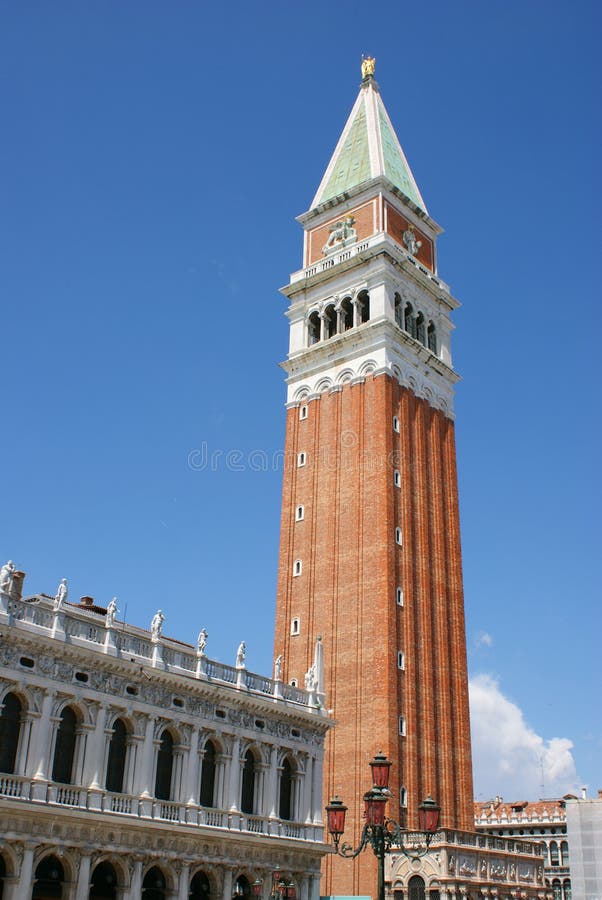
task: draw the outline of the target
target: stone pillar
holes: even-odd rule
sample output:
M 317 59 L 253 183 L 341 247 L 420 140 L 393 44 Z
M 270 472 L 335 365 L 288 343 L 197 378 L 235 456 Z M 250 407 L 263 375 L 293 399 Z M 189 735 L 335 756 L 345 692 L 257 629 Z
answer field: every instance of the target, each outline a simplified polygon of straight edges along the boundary
M 32 793 L 32 800 L 46 801 L 46 790 L 49 777 L 50 756 L 52 749 L 53 742 L 52 738 L 54 725 L 51 714 L 55 696 L 53 691 L 49 691 L 44 697 L 41 714 L 33 731 L 33 746 L 32 765 L 33 776 Z
M 240 739 L 235 737 L 232 744 L 229 779 L 227 806 L 231 811 L 238 812 L 240 807 L 240 772 L 241 768 L 240 755 Z
M 88 900 L 90 888 L 90 877 L 91 857 L 89 853 L 85 854 L 83 852 L 80 856 L 76 891 L 76 900 Z
M 222 900 L 232 900 L 232 886 L 233 874 L 232 869 L 228 868 L 224 868 L 223 873 L 223 881 Z
M 315 757 L 307 755 L 305 761 L 305 771 L 303 775 L 302 792 L 302 807 L 300 811 L 299 820 L 308 825 L 312 824 L 312 801 Z
M 183 863 L 180 870 L 179 876 L 177 896 L 178 900 L 188 900 L 189 895 L 190 875 L 190 866 Z
M 21 717 L 19 742 L 15 770 L 16 774 L 25 776 L 30 774 L 32 749 L 33 748 L 32 737 L 37 719 L 31 711 L 27 711 Z
M 322 816 L 322 805 L 320 801 L 322 797 L 323 765 L 323 761 L 321 756 L 314 758 L 312 787 L 311 813 L 314 824 L 318 825 L 322 825 L 323 821 Z M 329 803 L 331 798 L 327 797 L 323 799 Z
M 131 874 L 129 896 L 129 900 L 140 900 L 142 892 L 142 859 L 136 857 L 134 860 L 133 870 Z
M 267 781 L 267 799 L 268 803 L 266 810 L 270 818 L 278 818 L 278 750 L 276 746 L 272 745 L 270 749 L 269 774 Z
M 104 763 L 107 737 L 105 733 L 107 710 L 106 705 L 99 705 L 95 727 L 91 739 L 87 742 L 88 746 L 87 748 L 89 761 L 86 765 L 86 772 L 84 778 L 84 784 L 89 785 L 90 789 L 95 790 L 102 790 L 102 786 L 104 781 L 102 768 Z
M 35 846 L 26 844 L 24 848 L 23 857 L 21 863 L 18 883 L 14 892 L 15 900 L 31 900 L 33 885 L 33 865 Z
M 136 774 L 136 788 L 135 793 L 144 799 L 148 799 L 152 797 L 152 785 L 154 749 L 154 732 L 155 718 L 150 715 L 147 719 L 141 757 L 138 764 L 138 770 Z
M 183 799 L 187 806 L 194 807 L 199 805 L 199 765 L 200 759 L 198 750 L 199 742 L 199 732 L 198 728 L 193 728 L 191 735 L 190 745 L 188 753 L 187 773 L 185 795 Z

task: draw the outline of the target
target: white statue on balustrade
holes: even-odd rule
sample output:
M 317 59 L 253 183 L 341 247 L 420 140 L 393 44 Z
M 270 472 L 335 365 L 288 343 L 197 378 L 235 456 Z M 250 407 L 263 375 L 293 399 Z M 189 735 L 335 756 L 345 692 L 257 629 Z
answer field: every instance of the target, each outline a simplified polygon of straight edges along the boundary
M 114 624 L 116 616 L 118 610 L 117 599 L 115 596 L 109 603 L 106 611 L 105 622 L 105 628 L 111 628 Z
M 66 602 L 68 595 L 67 579 L 63 578 L 59 585 L 54 599 L 53 608 L 54 612 L 57 613 L 61 611 L 65 602 Z
M 282 659 L 282 653 L 275 658 L 274 664 L 274 681 L 281 681 Z
M 236 668 L 245 668 L 246 650 L 246 646 L 245 641 L 242 641 L 239 646 L 237 651 L 236 658 Z
M 205 649 L 207 643 L 208 637 L 208 633 L 205 627 L 203 627 L 200 632 L 198 636 L 197 643 L 197 651 L 199 655 L 204 655 Z
M 11 559 L 0 568 L 0 592 L 8 594 L 11 592 L 13 585 L 13 580 L 15 572 L 15 567 L 13 561 Z
M 150 628 L 151 632 L 151 640 L 156 643 L 162 635 L 162 630 L 165 617 L 161 610 L 159 609 L 152 619 Z

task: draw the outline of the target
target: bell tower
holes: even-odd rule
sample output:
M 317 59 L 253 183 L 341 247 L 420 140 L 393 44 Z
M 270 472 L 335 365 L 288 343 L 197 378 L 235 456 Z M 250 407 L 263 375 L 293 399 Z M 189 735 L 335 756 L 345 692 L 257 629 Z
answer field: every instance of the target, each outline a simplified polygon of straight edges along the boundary
M 442 828 L 474 829 L 466 654 L 453 411 L 455 374 L 451 354 L 451 312 L 460 305 L 437 273 L 436 242 L 441 230 L 427 210 L 381 98 L 372 59 L 364 59 L 359 93 L 309 211 L 298 217 L 304 231 L 303 267 L 281 291 L 289 299 L 290 344 L 287 362 L 287 422 L 274 654 L 283 656 L 283 678 L 302 687 L 313 660 L 316 638 L 322 637 L 325 697 L 337 724 L 328 737 L 324 776 L 324 801 L 339 793 L 349 807 L 345 840 L 357 842 L 361 830 L 360 801 L 369 784 L 367 763 L 380 749 L 393 760 L 388 814 L 408 828 L 417 828 L 417 806 L 428 793 L 440 804 Z M 352 863 L 332 856 L 327 860 L 321 895 L 371 895 L 374 890 L 374 858 L 366 851 Z

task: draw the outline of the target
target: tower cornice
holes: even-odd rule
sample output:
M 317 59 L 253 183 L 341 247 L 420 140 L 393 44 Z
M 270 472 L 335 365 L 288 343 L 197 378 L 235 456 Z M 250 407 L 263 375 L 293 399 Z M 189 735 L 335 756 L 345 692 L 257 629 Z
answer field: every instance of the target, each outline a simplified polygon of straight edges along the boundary
M 364 240 L 341 251 L 291 274 L 289 284 L 280 288 L 280 292 L 290 300 L 292 305 L 302 301 L 304 292 L 320 285 L 325 285 L 350 269 L 357 268 L 379 257 L 385 257 L 389 263 L 403 271 L 412 281 L 425 290 L 436 300 L 450 310 L 458 309 L 462 305 L 451 293 L 448 284 L 431 272 L 383 231 Z

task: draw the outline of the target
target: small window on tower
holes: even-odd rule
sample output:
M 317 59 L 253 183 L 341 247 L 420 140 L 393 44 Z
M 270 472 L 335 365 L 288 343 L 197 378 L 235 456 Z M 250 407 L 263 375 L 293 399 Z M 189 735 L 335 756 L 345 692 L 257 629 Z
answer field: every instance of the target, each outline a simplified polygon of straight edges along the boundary
M 298 685 L 297 679 L 291 679 L 290 684 L 293 687 L 297 687 Z
M 307 419 L 308 415 L 308 409 L 307 405 L 303 405 L 300 407 L 299 416 L 300 420 L 304 420 Z
M 401 736 L 405 736 L 406 734 L 406 724 L 405 717 L 403 716 L 399 716 L 399 724 L 398 722 L 399 734 Z
M 401 476 L 399 471 L 395 469 L 394 474 L 394 483 L 396 487 L 401 487 Z
M 304 505 L 300 505 L 296 507 L 296 511 L 295 516 L 296 521 L 302 521 L 304 518 Z
M 404 601 L 403 589 L 401 587 L 397 587 L 396 590 L 396 604 L 403 607 Z
M 393 430 L 398 433 L 400 432 L 400 424 L 398 416 L 394 416 L 393 419 Z
M 395 528 L 395 540 L 397 544 L 401 546 L 402 544 L 402 532 L 400 527 Z
M 299 617 L 294 617 L 291 622 L 291 636 L 295 636 L 300 634 L 300 621 Z
M 304 452 L 299 452 L 297 458 L 297 465 L 298 467 L 302 467 L 306 465 L 306 453 Z
M 407 808 L 407 790 L 405 787 L 401 787 L 400 790 L 400 805 L 403 809 Z
M 294 563 L 293 570 L 293 575 L 296 576 L 300 576 L 302 572 L 302 562 L 300 559 L 296 559 Z
M 397 658 L 397 663 L 398 667 L 401 671 L 405 669 L 405 656 L 403 652 L 402 651 L 398 651 Z

